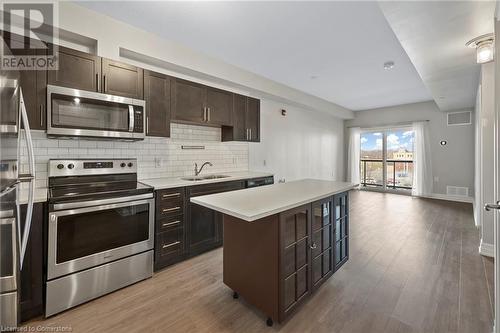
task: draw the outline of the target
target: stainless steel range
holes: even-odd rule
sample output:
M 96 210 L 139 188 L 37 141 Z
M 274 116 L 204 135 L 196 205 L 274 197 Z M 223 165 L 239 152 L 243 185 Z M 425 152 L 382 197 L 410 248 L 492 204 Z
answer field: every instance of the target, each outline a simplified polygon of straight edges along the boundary
M 153 266 L 154 226 L 154 197 L 152 188 L 137 181 L 137 166 L 136 159 L 80 160 L 49 160 L 49 208 L 46 300 L 45 314 L 47 317 L 92 299 L 152 276 Z

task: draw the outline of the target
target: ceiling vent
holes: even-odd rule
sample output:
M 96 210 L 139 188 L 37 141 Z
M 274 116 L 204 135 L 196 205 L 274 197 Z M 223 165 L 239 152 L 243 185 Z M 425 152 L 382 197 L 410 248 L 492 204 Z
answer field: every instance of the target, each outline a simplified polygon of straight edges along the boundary
M 471 123 L 471 111 L 464 111 L 462 112 L 451 112 L 447 113 L 447 125 L 449 126 L 466 125 L 470 125 Z

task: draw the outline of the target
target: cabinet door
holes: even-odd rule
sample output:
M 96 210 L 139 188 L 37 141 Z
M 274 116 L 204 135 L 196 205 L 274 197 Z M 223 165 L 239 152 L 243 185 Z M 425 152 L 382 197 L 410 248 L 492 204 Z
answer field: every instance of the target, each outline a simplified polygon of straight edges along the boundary
M 335 208 L 334 213 L 335 220 L 334 229 L 334 241 L 335 245 L 334 250 L 334 269 L 336 270 L 340 268 L 348 259 L 349 251 L 349 226 L 348 195 L 348 191 L 334 196 L 334 204 Z
M 193 82 L 177 79 L 175 79 L 173 99 L 173 119 L 184 122 L 205 123 L 205 108 L 204 104 L 206 91 L 204 86 Z
M 31 229 L 22 270 L 20 276 L 21 285 L 20 296 L 21 320 L 25 321 L 43 314 L 43 264 L 44 260 L 43 255 L 43 227 L 45 212 L 44 204 L 37 202 L 34 206 Z M 21 205 L 21 223 L 24 227 L 27 205 Z
M 214 210 L 191 203 L 189 199 L 196 196 L 205 195 L 230 191 L 244 188 L 244 183 L 240 181 L 206 185 L 194 186 L 188 189 L 189 193 L 187 204 L 188 217 L 185 223 L 187 226 L 187 246 L 189 255 L 195 255 L 217 247 L 222 245 L 223 229 L 222 214 Z
M 146 123 L 146 134 L 149 136 L 170 137 L 171 98 L 171 78 L 165 75 L 149 71 L 146 71 L 144 75 L 144 96 L 146 103 L 146 112 L 147 116 Z
M 261 100 L 249 97 L 247 99 L 246 128 L 247 127 L 249 131 L 249 141 L 254 142 L 260 142 L 260 101 Z
M 218 125 L 231 125 L 232 121 L 232 107 L 233 97 L 231 92 L 226 91 L 210 87 L 206 87 L 206 102 L 205 106 L 208 108 L 207 113 L 207 122 L 211 124 Z
M 312 239 L 311 247 L 312 249 L 311 254 L 312 263 L 311 267 L 312 275 L 311 279 L 312 283 L 312 290 L 316 289 L 333 274 L 333 219 L 333 197 L 331 197 L 312 203 L 312 231 L 311 229 Z
M 232 140 L 237 141 L 247 141 L 246 113 L 247 105 L 247 97 L 242 95 L 234 94 L 233 101 L 233 119 L 232 117 L 233 125 L 232 131 L 233 135 Z
M 99 91 L 99 85 L 101 66 L 101 57 L 59 46 L 58 70 L 48 70 L 48 84 L 55 85 L 90 91 Z
M 103 58 L 102 61 L 102 92 L 109 94 L 138 99 L 143 99 L 143 69 L 138 67 L 109 59 Z
M 310 249 L 311 237 L 311 205 L 305 205 L 284 212 L 280 214 L 280 240 L 279 245 L 280 257 L 280 321 L 284 320 L 288 314 L 292 312 L 311 292 L 311 253 Z
M 20 73 L 20 84 L 22 88 L 24 100 L 28 117 L 29 123 L 31 129 L 40 130 L 46 129 L 46 98 L 47 76 L 47 70 L 21 70 Z M 24 55 L 28 54 L 35 55 L 45 55 L 46 51 L 25 50 L 21 50 L 13 48 L 11 52 L 15 55 L 20 54 Z

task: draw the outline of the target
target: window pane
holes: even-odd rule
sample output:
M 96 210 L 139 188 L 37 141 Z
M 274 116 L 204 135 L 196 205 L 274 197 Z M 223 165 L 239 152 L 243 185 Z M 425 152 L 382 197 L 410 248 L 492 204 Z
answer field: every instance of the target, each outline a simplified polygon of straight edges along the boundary
M 360 140 L 361 146 L 361 163 L 360 167 L 361 173 L 361 184 L 366 187 L 379 187 L 383 186 L 383 132 L 366 132 L 361 134 Z
M 413 180 L 413 163 L 414 141 L 414 131 L 402 129 L 400 130 L 387 131 L 387 156 L 387 165 L 386 184 L 388 188 L 399 190 L 408 190 L 412 188 Z

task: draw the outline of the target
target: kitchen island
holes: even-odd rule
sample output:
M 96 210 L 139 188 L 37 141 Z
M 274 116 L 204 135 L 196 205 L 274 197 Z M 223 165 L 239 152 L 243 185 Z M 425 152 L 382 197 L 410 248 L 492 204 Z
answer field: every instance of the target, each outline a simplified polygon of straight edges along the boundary
M 286 183 L 191 198 L 191 202 L 223 213 L 223 282 L 234 291 L 233 298 L 241 296 L 248 302 L 260 310 L 268 317 L 267 323 L 270 327 L 274 321 L 283 322 L 348 259 L 348 225 L 349 221 L 348 192 L 354 187 L 352 183 L 306 179 Z

